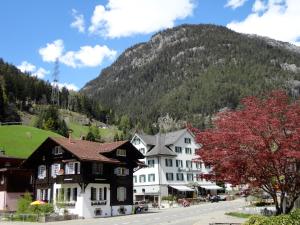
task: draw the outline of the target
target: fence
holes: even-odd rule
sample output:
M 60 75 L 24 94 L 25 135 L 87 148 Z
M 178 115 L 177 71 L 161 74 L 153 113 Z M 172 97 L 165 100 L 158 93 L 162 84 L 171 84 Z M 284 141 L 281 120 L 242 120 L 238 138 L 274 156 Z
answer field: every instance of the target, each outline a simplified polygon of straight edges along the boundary
M 24 123 L 20 122 L 0 122 L 0 126 L 3 125 L 21 125 Z
M 78 215 L 69 214 L 65 215 L 51 214 L 45 214 L 47 215 L 41 214 L 22 214 L 10 213 L 6 213 L 2 212 L 4 213 L 0 213 L 0 221 L 14 221 L 33 222 L 52 222 L 57 221 L 70 220 L 79 219 Z

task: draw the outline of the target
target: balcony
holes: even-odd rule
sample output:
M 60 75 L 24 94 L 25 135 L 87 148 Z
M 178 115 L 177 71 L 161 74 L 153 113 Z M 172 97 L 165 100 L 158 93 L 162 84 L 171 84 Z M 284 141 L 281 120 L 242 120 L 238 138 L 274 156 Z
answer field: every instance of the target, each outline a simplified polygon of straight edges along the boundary
M 101 200 L 97 201 L 91 201 L 91 206 L 93 206 L 106 205 L 107 203 L 107 201 L 105 200 Z

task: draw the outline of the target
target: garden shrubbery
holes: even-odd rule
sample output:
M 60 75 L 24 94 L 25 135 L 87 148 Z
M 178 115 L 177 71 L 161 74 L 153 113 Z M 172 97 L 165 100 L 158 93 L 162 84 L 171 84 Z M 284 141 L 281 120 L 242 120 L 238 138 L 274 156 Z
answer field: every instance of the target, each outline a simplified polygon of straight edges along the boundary
M 273 216 L 269 217 L 261 216 L 253 216 L 244 224 L 247 225 L 300 225 L 300 209 L 294 211 L 289 214 L 285 215 Z

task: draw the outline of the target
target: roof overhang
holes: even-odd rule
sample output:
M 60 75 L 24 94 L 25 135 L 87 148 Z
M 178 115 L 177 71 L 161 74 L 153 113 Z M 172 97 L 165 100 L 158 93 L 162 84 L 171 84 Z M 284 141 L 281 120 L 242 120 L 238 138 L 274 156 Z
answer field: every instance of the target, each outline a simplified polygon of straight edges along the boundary
M 189 187 L 182 185 L 169 185 L 171 188 L 176 189 L 179 191 L 184 191 L 182 192 L 190 191 L 194 192 L 195 190 Z

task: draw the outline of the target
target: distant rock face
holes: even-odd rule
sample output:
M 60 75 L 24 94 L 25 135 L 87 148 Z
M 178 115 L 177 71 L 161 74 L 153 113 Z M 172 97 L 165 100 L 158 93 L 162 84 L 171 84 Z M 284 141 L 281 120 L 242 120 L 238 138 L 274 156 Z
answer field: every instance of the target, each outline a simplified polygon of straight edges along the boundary
M 138 44 L 124 51 L 113 64 L 102 71 L 99 77 L 87 83 L 81 91 L 98 99 L 102 104 L 115 110 L 116 114 L 128 114 L 132 119 L 147 122 L 157 121 L 158 117 L 169 114 L 172 118 L 197 123 L 206 115 L 211 114 L 225 107 L 232 108 L 236 107 L 242 97 L 249 95 L 258 95 L 277 88 L 290 88 L 292 83 L 294 96 L 296 84 L 300 79 L 300 48 L 290 44 L 259 36 L 240 34 L 221 26 L 207 25 L 183 25 L 154 34 L 148 42 Z

